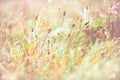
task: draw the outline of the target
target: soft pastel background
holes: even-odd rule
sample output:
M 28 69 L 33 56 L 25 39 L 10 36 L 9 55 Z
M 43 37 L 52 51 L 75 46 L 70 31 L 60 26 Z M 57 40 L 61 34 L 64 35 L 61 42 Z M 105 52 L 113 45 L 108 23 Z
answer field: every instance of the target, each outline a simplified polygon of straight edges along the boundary
M 120 0 L 0 0 L 0 80 L 119 80 L 120 78 L 120 39 Z

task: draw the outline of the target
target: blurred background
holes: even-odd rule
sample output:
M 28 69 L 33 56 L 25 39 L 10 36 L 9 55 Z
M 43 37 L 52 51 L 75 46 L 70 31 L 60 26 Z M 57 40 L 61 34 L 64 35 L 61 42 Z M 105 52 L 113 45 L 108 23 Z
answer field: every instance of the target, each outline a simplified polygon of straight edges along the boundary
M 120 48 L 116 38 L 114 40 L 114 36 L 120 37 L 120 0 L 0 0 L 0 80 L 39 80 L 55 80 L 90 80 L 88 79 L 95 80 L 120 80 L 120 69 L 119 64 Z M 106 28 L 116 27 L 110 30 Z M 48 77 L 48 79 L 44 79 L 44 77 Z M 50 46 L 50 52 L 48 51 Z M 117 35 L 112 35 L 114 33 Z M 111 39 L 111 34 L 113 37 Z M 66 48 L 62 47 L 65 46 Z

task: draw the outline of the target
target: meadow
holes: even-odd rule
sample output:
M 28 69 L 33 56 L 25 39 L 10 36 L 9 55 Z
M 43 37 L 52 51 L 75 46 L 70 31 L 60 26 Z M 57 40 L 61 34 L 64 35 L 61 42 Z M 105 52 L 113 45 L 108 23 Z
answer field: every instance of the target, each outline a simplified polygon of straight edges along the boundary
M 15 0 L 0 0 L 0 80 L 120 80 L 120 9 L 119 11 L 120 5 L 120 0 L 23 0 L 19 1 Z

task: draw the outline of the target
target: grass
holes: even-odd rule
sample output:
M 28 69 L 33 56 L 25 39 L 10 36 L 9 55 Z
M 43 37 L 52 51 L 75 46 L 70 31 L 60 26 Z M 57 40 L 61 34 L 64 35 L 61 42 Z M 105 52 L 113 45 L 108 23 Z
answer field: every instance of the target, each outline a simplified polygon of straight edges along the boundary
M 44 9 L 37 10 L 32 12 L 33 9 L 31 8 L 27 10 L 23 14 L 18 12 L 12 11 L 8 9 L 11 13 L 6 13 L 9 11 L 5 11 L 1 8 L 0 7 L 1 13 L 2 15 L 6 14 L 5 18 L 1 18 L 4 16 L 1 16 L 0 31 L 0 80 L 103 80 L 101 79 L 108 80 L 119 80 L 120 78 L 120 65 L 119 61 L 120 61 L 119 57 L 120 57 L 119 43 L 119 39 L 114 37 L 111 37 L 111 33 L 108 26 L 109 24 L 109 15 L 104 14 L 105 17 L 97 17 L 97 18 L 90 14 L 86 13 L 89 18 L 88 17 L 89 22 L 85 22 L 84 14 L 80 13 L 79 15 L 79 11 L 72 11 L 74 7 L 70 6 L 67 11 L 67 9 L 63 10 L 65 8 L 60 8 L 57 10 L 55 6 L 54 9 L 55 9 L 52 13 L 51 7 L 47 10 L 43 8 Z M 76 9 L 81 11 L 79 4 L 75 4 L 77 5 Z M 11 5 L 4 5 L 6 10 L 8 6 L 12 8 Z M 111 19 L 115 19 L 117 18 L 111 16 Z M 17 15 L 12 15 L 12 14 L 16 14 Z

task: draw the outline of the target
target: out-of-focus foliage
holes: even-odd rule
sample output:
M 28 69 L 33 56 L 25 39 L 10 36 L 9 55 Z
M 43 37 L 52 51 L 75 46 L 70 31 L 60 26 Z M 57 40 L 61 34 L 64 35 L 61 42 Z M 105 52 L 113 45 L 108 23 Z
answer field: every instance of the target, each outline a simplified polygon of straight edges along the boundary
M 120 78 L 120 39 L 119 41 L 120 33 L 120 9 L 119 11 L 120 5 L 120 0 L 0 0 L 0 80 L 119 80 Z

